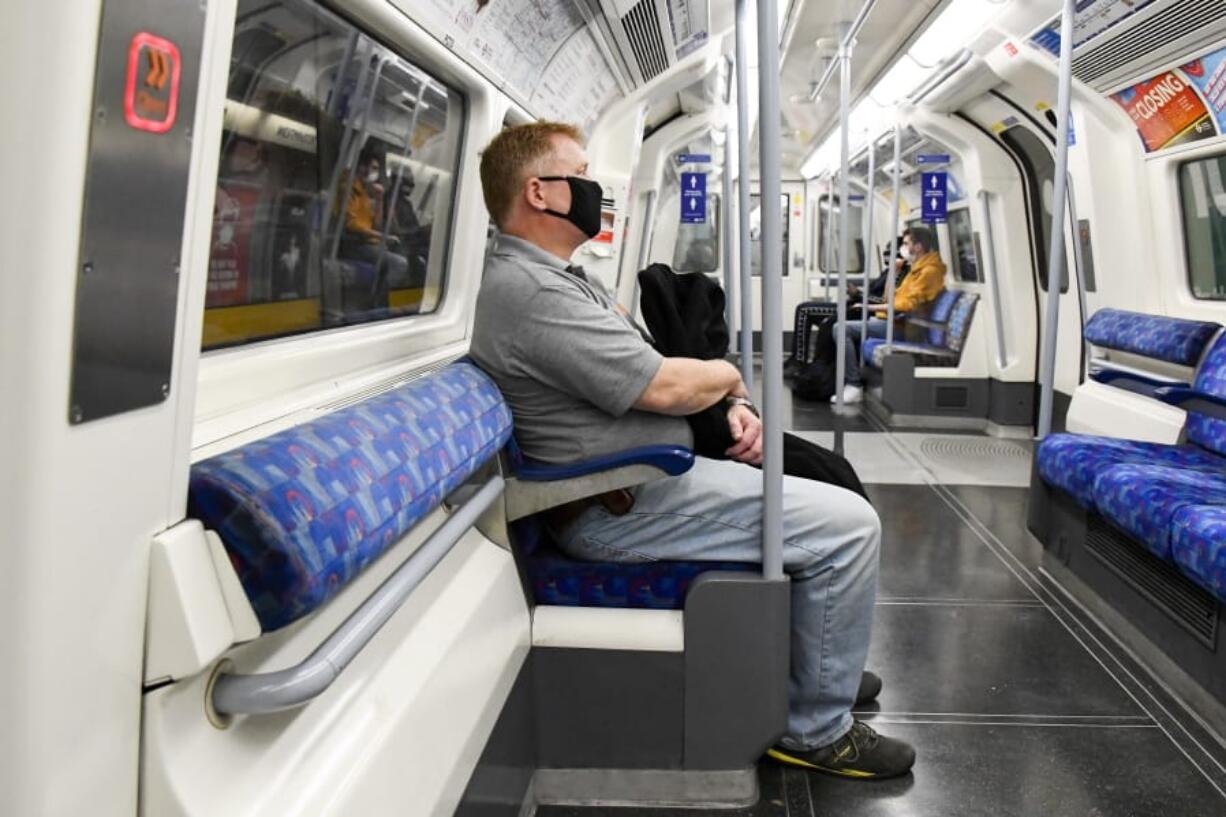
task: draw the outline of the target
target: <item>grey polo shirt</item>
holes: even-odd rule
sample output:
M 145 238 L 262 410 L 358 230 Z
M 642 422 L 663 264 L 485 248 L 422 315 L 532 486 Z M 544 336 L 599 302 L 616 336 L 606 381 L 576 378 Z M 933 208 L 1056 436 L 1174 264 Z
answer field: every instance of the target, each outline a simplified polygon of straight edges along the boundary
M 546 462 L 567 463 L 644 445 L 674 444 L 692 447 L 692 435 L 685 419 L 632 409 L 664 361 L 632 321 L 618 311 L 614 300 L 599 281 L 586 278 L 582 271 L 528 241 L 500 233 L 487 258 L 477 301 L 471 357 L 494 379 L 512 409 L 516 439 L 527 456 Z

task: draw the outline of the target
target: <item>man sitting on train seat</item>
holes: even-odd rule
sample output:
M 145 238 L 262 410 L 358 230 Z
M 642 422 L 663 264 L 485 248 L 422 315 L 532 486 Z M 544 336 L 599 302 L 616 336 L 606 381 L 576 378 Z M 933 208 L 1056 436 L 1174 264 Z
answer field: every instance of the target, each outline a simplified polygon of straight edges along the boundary
M 935 237 L 929 228 L 913 227 L 905 230 L 901 250 L 904 259 L 912 265 L 910 271 L 895 292 L 894 305 L 896 315 L 924 310 L 944 289 L 946 267 L 935 249 Z M 863 393 L 860 367 L 861 323 L 858 318 L 847 320 L 847 337 L 844 355 L 846 376 L 843 397 L 845 403 L 853 404 L 861 401 Z M 867 337 L 886 338 L 887 317 L 884 305 L 869 309 L 876 315 L 865 322 Z M 836 323 L 832 337 L 837 338 L 842 327 Z M 836 402 L 837 394 L 830 401 Z
M 400 241 L 393 235 L 384 236 L 381 229 L 384 219 L 384 201 L 385 189 L 382 183 L 381 162 L 378 154 L 369 150 L 362 154 L 351 188 L 345 214 L 345 224 L 340 247 L 340 257 L 377 265 L 376 289 L 396 289 L 408 286 L 408 263 L 404 256 L 389 250 L 389 246 L 397 245 Z
M 794 376 L 810 362 L 810 346 L 814 330 L 820 323 L 833 314 L 834 304 L 822 298 L 799 303 L 794 312 L 793 324 L 794 328 L 792 353 L 784 365 L 784 377 Z M 895 286 L 901 285 L 911 268 L 900 252 L 904 237 L 899 235 L 896 246 L 899 250 L 892 266 L 888 258 L 888 250 L 883 255 L 883 267 L 881 273 L 869 283 L 869 304 L 881 304 L 887 290 L 889 278 L 892 272 L 895 278 Z M 853 284 L 848 285 L 848 316 L 858 317 L 862 301 L 860 289 Z
M 734 443 L 725 461 L 698 457 L 689 472 L 574 505 L 548 519 L 557 546 L 575 558 L 603 561 L 683 560 L 758 561 L 761 553 L 762 473 L 745 463 L 761 463 L 761 425 L 736 368 L 724 361 L 661 357 L 598 281 L 567 259 L 600 229 L 601 185 L 589 179 L 580 132 L 568 124 L 542 122 L 506 129 L 484 150 L 480 170 L 485 202 L 500 232 L 488 257 L 478 297 L 471 355 L 494 378 L 512 409 L 517 440 L 528 457 L 563 464 L 649 444 L 693 445 L 685 416 L 724 401 Z M 784 476 L 784 560 L 792 581 L 792 657 L 788 729 L 770 756 L 783 763 L 858 779 L 906 774 L 914 760 L 914 749 L 901 741 L 879 735 L 851 715 L 852 705 L 873 699 L 881 681 L 863 670 L 869 642 L 877 583 L 880 522 L 869 503 L 849 490 L 814 481 Z

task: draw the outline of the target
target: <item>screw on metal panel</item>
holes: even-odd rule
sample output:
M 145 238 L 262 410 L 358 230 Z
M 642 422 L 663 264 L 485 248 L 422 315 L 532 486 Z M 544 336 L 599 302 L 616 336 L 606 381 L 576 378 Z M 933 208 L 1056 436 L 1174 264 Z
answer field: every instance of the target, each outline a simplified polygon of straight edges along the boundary
M 161 395 L 163 399 L 168 398 L 170 391 L 169 384 L 161 384 Z
M 105 107 L 99 107 L 95 113 L 96 119 L 100 122 L 104 122 L 107 117 L 107 113 Z
M 92 262 L 85 262 L 82 266 L 82 274 L 87 276 L 94 272 L 94 266 Z
M 185 130 L 185 137 L 186 141 L 190 143 L 192 140 L 192 129 L 188 126 Z
M 181 274 L 181 264 L 176 260 L 173 264 L 172 271 L 173 275 L 177 277 Z
M 77 405 L 72 405 L 70 411 L 70 418 L 72 423 L 77 424 L 81 423 L 83 421 L 84 417 L 82 409 Z

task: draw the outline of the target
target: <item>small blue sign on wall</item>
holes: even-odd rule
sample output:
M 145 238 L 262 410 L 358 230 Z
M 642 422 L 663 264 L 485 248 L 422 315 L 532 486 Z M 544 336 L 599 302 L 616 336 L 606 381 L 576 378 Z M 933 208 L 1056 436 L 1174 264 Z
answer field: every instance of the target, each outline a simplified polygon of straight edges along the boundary
M 681 223 L 706 223 L 706 185 L 707 177 L 705 173 L 695 173 L 681 173 Z
M 677 165 L 692 164 L 711 164 L 711 154 L 692 154 L 683 153 L 675 155 Z
M 930 165 L 949 164 L 952 157 L 948 154 L 922 154 L 916 157 L 916 165 Z
M 921 173 L 922 196 L 922 220 L 926 223 L 945 223 L 947 218 L 947 189 L 948 181 L 946 172 Z

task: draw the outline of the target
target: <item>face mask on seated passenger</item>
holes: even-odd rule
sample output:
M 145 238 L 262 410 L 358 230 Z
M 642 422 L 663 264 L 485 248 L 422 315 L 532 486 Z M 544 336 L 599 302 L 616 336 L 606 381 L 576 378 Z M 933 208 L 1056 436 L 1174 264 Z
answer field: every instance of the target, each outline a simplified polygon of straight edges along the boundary
M 546 208 L 544 212 L 571 222 L 589 239 L 599 234 L 601 226 L 601 209 L 602 187 L 598 182 L 574 176 L 549 176 L 537 178 L 541 181 L 567 181 L 571 195 L 571 205 L 568 214 Z

